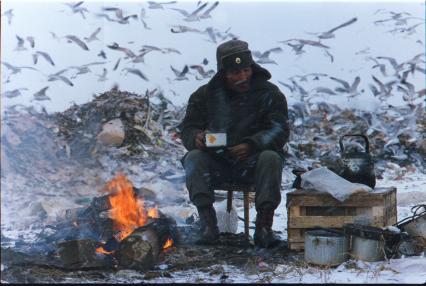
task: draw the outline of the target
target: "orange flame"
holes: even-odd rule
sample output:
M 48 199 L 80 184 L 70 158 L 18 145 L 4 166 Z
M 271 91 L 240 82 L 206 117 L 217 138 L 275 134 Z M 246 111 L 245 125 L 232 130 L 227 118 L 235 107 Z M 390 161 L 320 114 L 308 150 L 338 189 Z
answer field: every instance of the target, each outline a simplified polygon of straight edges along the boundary
M 143 201 L 139 203 L 134 192 L 132 183 L 123 175 L 119 174 L 107 184 L 103 190 L 105 192 L 112 193 L 109 197 L 109 201 L 111 205 L 111 218 L 113 221 L 113 230 L 118 232 L 116 238 L 119 242 L 130 235 L 133 231 L 135 229 L 146 224 L 148 219 L 147 213 L 143 206 Z
M 173 241 L 170 237 L 165 243 L 163 247 L 164 250 L 169 248 L 173 245 Z
M 157 207 L 153 207 L 155 208 L 150 208 L 148 211 L 148 217 L 153 218 L 158 218 L 160 217 L 159 214 Z
M 107 251 L 101 246 L 97 248 L 96 247 L 96 252 L 99 253 L 108 255 L 113 253 L 113 251 Z

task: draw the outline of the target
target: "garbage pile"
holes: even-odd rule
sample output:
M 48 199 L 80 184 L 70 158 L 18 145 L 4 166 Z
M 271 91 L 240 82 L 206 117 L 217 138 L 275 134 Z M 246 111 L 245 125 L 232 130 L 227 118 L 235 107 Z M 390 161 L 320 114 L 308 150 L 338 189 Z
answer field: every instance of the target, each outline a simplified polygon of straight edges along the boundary
M 310 164 L 319 164 L 334 169 L 340 153 L 338 141 L 341 136 L 347 134 L 364 134 L 368 137 L 370 144 L 370 152 L 376 161 L 376 172 L 382 173 L 387 163 L 395 163 L 402 167 L 414 165 L 424 173 L 426 169 L 426 164 L 423 159 L 426 155 L 426 139 L 423 134 L 426 127 L 424 108 L 422 104 L 399 107 L 390 105 L 374 112 L 351 109 L 342 109 L 336 105 L 321 102 L 309 107 L 304 105 L 298 104 L 289 107 L 289 119 L 292 132 L 288 146 L 289 159 L 300 167 L 308 168 Z M 362 147 L 354 144 L 353 149 Z
M 107 158 L 117 161 L 136 161 L 148 164 L 166 158 L 179 165 L 178 161 L 185 151 L 180 141 L 177 127 L 185 115 L 185 106 L 177 107 L 164 97 L 160 89 L 147 92 L 144 96 L 119 90 L 112 90 L 96 96 L 90 102 L 80 105 L 74 105 L 63 112 L 51 114 L 36 112 L 34 108 L 14 106 L 5 111 L 2 122 L 2 172 L 17 173 L 27 176 L 34 173 L 49 173 L 61 166 L 72 164 L 98 165 Z M 426 171 L 426 164 L 423 159 L 426 155 L 426 139 L 421 136 L 426 127 L 422 104 L 400 107 L 390 106 L 374 112 L 340 108 L 336 105 L 321 102 L 308 106 L 297 104 L 289 106 L 289 118 L 291 129 L 290 141 L 287 145 L 288 161 L 290 168 L 300 167 L 308 168 L 320 165 L 333 169 L 340 154 L 338 139 L 345 134 L 365 134 L 369 138 L 371 155 L 376 161 L 376 172 L 382 173 L 388 164 L 396 163 L 401 167 L 414 165 L 422 171 Z M 104 167 L 112 161 L 107 160 Z
M 155 91 L 142 96 L 137 94 L 116 90 L 112 90 L 96 96 L 92 101 L 85 104 L 72 106 L 63 112 L 50 114 L 38 111 L 33 107 L 18 105 L 5 109 L 2 117 L 1 160 L 2 213 L 5 225 L 17 227 L 17 223 L 29 218 L 33 226 L 42 219 L 56 216 L 59 209 L 78 207 L 97 195 L 98 190 L 119 171 L 124 171 L 138 187 L 142 187 L 151 177 L 182 180 L 183 175 L 178 173 L 179 159 L 184 154 L 184 149 L 175 133 L 175 127 L 180 121 L 181 109 L 169 103 L 162 96 L 161 91 Z M 17 211 L 21 216 L 16 216 Z
M 121 159 L 141 159 L 148 156 L 146 152 L 150 150 L 150 146 L 156 146 L 166 150 L 172 144 L 175 148 L 180 146 L 176 138 L 168 137 L 172 134 L 167 132 L 179 124 L 180 118 L 179 109 L 173 105 L 163 97 L 161 91 L 150 95 L 160 100 L 160 104 L 151 103 L 149 94 L 144 96 L 116 90 L 112 90 L 96 97 L 90 102 L 79 106 L 75 105 L 63 112 L 54 114 L 52 119 L 56 122 L 59 128 L 58 136 L 63 136 L 69 147 L 71 156 L 79 160 L 93 157 L 98 151 L 112 151 L 104 146 L 113 146 L 121 148 Z M 154 152 L 154 154 L 149 154 L 152 160 L 152 155 L 159 153 Z

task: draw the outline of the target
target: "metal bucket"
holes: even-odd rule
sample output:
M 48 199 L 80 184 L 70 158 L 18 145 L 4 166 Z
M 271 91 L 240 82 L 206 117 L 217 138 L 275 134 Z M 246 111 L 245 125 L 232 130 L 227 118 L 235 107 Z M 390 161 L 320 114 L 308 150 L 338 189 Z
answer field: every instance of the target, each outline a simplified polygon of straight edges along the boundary
M 335 266 L 340 264 L 348 259 L 348 240 L 346 236 L 337 232 L 333 232 L 321 229 L 322 230 L 313 230 L 305 232 L 305 251 L 304 256 L 306 261 L 310 263 L 318 265 L 322 265 Z
M 414 237 L 418 236 L 422 237 L 426 240 L 426 212 L 425 214 L 416 218 L 415 218 L 404 225 L 403 226 L 404 231 L 406 231 L 409 235 Z
M 384 256 L 384 241 L 369 239 L 357 236 L 352 236 L 352 245 L 351 256 L 356 259 L 371 262 L 383 260 Z

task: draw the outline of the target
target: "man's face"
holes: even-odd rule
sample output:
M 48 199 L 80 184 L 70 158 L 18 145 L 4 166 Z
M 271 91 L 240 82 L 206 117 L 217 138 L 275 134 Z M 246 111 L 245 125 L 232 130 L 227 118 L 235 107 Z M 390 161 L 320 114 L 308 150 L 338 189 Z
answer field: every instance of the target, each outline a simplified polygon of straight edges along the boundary
M 237 69 L 227 70 L 225 73 L 225 78 L 228 88 L 236 92 L 242 93 L 248 91 L 250 88 L 250 82 L 253 72 L 251 67 L 246 67 L 248 68 Z

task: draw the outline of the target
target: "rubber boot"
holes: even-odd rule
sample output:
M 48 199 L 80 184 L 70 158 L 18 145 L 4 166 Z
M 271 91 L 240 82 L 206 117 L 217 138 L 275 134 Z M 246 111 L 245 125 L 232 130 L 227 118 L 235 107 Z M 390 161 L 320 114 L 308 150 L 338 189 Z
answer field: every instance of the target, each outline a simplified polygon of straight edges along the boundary
M 212 244 L 216 243 L 219 238 L 219 230 L 217 224 L 217 220 L 216 213 L 214 207 L 211 205 L 204 207 L 197 207 L 198 212 L 200 220 L 200 237 L 197 242 L 199 244 Z
M 272 226 L 273 222 L 274 210 L 268 209 L 262 209 L 257 212 L 256 221 L 255 223 L 256 225 L 254 236 L 254 242 L 256 246 L 263 248 L 268 248 L 274 245 L 278 241 L 274 234 L 273 235 Z

